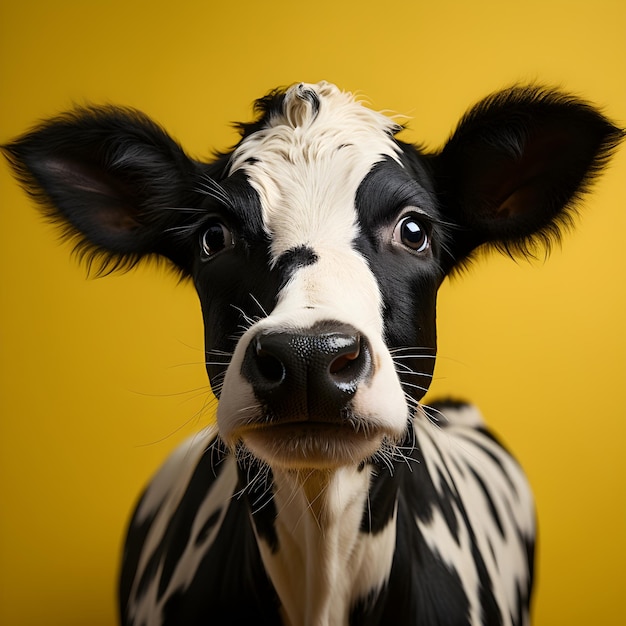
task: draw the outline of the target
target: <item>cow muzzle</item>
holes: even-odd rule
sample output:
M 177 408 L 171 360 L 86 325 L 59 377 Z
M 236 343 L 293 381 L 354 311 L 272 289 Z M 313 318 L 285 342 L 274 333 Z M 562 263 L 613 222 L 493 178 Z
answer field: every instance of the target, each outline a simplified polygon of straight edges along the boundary
M 334 322 L 322 322 L 309 329 L 285 332 L 260 331 L 249 343 L 242 365 L 242 374 L 252 387 L 255 395 L 265 408 L 264 422 L 276 424 L 304 422 L 333 424 L 340 425 L 349 418 L 351 402 L 360 384 L 366 384 L 373 372 L 371 351 L 368 340 L 354 328 L 348 325 Z

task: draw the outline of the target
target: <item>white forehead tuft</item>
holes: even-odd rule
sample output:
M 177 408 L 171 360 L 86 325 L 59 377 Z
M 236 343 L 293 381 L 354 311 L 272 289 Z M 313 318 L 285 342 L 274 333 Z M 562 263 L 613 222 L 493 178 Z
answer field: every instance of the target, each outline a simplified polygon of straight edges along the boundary
M 316 84 L 300 83 L 286 90 L 282 109 L 274 112 L 266 121 L 265 127 L 242 141 L 232 155 L 230 174 L 246 165 L 246 161 L 251 158 L 258 159 L 268 149 L 291 146 L 288 156 L 295 157 L 297 152 L 306 157 L 321 155 L 328 151 L 350 146 L 355 147 L 360 151 L 397 158 L 398 148 L 392 138 L 402 127 L 384 114 L 365 107 L 352 93 L 342 91 L 333 84 L 323 81 Z
M 388 157 L 400 162 L 398 145 L 392 136 L 401 129 L 390 117 L 363 106 L 351 93 L 342 91 L 330 83 L 322 82 L 314 85 L 301 83 L 290 88 L 285 93 L 282 106 L 269 113 L 262 128 L 245 138 L 232 154 L 230 173 L 243 169 L 261 198 L 265 228 L 272 237 L 274 258 L 290 247 L 303 244 L 313 245 L 322 239 L 319 227 L 334 225 L 333 233 L 340 235 L 344 243 L 351 241 L 357 231 L 354 201 L 359 184 L 375 164 Z

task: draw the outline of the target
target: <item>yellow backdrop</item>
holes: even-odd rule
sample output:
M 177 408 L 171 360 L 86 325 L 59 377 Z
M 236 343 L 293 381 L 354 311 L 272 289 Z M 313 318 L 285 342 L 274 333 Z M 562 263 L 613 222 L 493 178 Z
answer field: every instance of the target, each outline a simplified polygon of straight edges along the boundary
M 251 101 L 276 85 L 325 79 L 368 95 L 372 105 L 412 115 L 407 138 L 434 146 L 443 141 L 466 106 L 490 91 L 522 79 L 559 84 L 597 102 L 623 125 L 626 121 L 626 4 L 621 0 L 559 0 L 315 1 L 147 1 L 22 0 L 2 3 L 0 10 L 0 142 L 20 133 L 34 121 L 80 102 L 114 102 L 139 107 L 164 124 L 196 157 L 233 144 L 236 138 L 228 123 L 249 118 Z M 85 280 L 85 270 L 71 261 L 69 245 L 58 245 L 56 231 L 40 219 L 2 165 L 0 169 L 1 373 L 0 420 L 0 623 L 10 625 L 114 625 L 115 582 L 122 535 L 131 506 L 145 481 L 179 440 L 210 421 L 213 409 L 203 369 L 201 320 L 193 290 L 154 266 L 100 280 Z M 573 232 L 547 263 L 517 264 L 494 255 L 443 288 L 440 300 L 440 357 L 434 389 L 473 398 L 520 458 L 536 491 L 540 520 L 540 548 L 535 625 L 623 624 L 626 550 L 626 332 L 626 185 L 626 147 L 600 182 Z

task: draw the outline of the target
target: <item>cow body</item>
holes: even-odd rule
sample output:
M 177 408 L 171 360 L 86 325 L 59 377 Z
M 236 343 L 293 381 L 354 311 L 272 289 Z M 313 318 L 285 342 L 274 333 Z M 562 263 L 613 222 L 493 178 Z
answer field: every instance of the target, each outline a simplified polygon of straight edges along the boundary
M 474 407 L 447 404 L 433 422 L 424 411 L 417 414 L 394 458 L 357 468 L 338 471 L 325 477 L 322 490 L 317 475 L 302 476 L 242 466 L 217 437 L 215 427 L 185 443 L 162 469 L 143 496 L 130 529 L 122 582 L 122 597 L 131 623 L 196 624 L 216 623 L 301 624 L 490 623 L 527 624 L 532 580 L 535 519 L 531 492 L 520 467 L 485 429 Z
M 515 88 L 486 99 L 468 113 L 441 152 L 428 154 L 397 139 L 398 125 L 326 82 L 276 91 L 257 103 L 258 120 L 241 126 L 242 139 L 233 151 L 207 163 L 193 162 L 167 134 L 139 113 L 113 108 L 83 109 L 49 122 L 4 149 L 17 173 L 33 195 L 80 238 L 79 249 L 104 271 L 133 264 L 146 255 L 164 256 L 195 283 L 204 315 L 207 372 L 219 401 L 217 423 L 183 445 L 158 473 L 141 500 L 130 525 L 121 578 L 121 620 L 127 625 L 260 623 L 316 626 L 358 624 L 525 624 L 529 621 L 535 529 L 533 499 L 521 469 L 486 429 L 475 409 L 459 402 L 427 407 L 420 402 L 432 378 L 436 352 L 436 292 L 444 277 L 484 244 L 525 253 L 551 241 L 569 218 L 569 209 L 619 141 L 622 133 L 589 105 L 565 95 L 537 88 Z

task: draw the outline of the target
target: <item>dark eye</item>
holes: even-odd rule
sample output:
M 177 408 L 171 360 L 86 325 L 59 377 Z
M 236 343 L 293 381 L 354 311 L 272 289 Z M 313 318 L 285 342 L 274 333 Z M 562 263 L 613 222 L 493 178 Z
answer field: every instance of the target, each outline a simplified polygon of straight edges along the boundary
M 202 256 L 204 260 L 208 260 L 223 250 L 232 246 L 234 242 L 232 233 L 218 218 L 210 221 L 200 239 Z
M 423 224 L 413 213 L 402 217 L 396 225 L 394 229 L 392 238 L 394 242 L 400 243 L 416 252 L 424 252 L 430 247 L 430 240 L 427 229 Z

